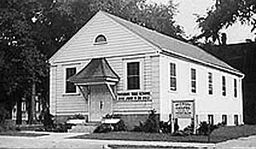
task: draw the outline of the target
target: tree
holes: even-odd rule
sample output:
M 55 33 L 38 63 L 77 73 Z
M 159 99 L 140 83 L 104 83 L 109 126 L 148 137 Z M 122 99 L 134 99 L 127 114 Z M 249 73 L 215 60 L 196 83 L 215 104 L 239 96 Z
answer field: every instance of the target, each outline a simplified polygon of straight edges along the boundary
M 145 0 L 96 0 L 91 4 L 91 8 L 90 8 L 93 12 L 97 12 L 98 10 L 102 10 L 110 13 L 125 19 L 133 22 L 139 25 L 152 29 L 169 36 L 183 40 L 182 36 L 184 32 L 182 31 L 182 27 L 176 24 L 173 17 L 175 15 L 176 11 L 175 6 L 172 2 L 172 0 L 170 0 L 168 4 L 167 5 L 152 3 L 148 3 L 147 4 Z
M 24 11 L 20 11 L 27 5 L 36 5 L 36 3 L 32 1 L 28 1 L 23 0 L 19 1 L 13 0 L 5 0 L 0 2 L 2 3 L 0 11 L 0 29 L 1 33 L 0 38 L 0 52 L 2 56 L 0 67 L 1 73 L 1 83 L 0 87 L 1 93 L 1 103 L 6 105 L 7 109 L 11 109 L 14 103 L 20 104 L 21 98 L 27 96 L 27 97 L 32 95 L 32 87 L 35 83 L 40 83 L 41 77 L 45 77 L 47 73 L 47 69 L 46 60 L 45 56 L 38 51 L 34 40 L 32 35 L 31 26 L 31 21 Z M 21 113 L 20 110 L 17 114 L 17 123 L 21 124 Z M 33 120 L 33 115 L 31 116 Z M 29 100 L 33 101 L 32 99 Z
M 30 107 L 29 120 L 32 124 L 35 118 L 34 105 L 35 96 L 39 93 L 43 96 L 47 103 L 48 95 L 48 64 L 47 60 L 87 22 L 97 11 L 102 10 L 121 17 L 143 26 L 153 29 L 170 36 L 181 39 L 182 31 L 181 27 L 175 24 L 173 17 L 175 10 L 174 6 L 170 1 L 169 5 L 158 5 L 153 3 L 149 4 L 145 3 L 145 0 L 73 0 L 58 2 L 54 0 L 0 0 L 0 77 L 0 102 L 3 103 L 11 110 L 14 103 L 20 104 L 21 97 L 27 97 Z M 21 113 L 17 113 L 18 123 L 21 123 Z
M 256 1 L 254 0 L 216 0 L 216 2 L 214 6 L 208 11 L 206 16 L 198 16 L 197 22 L 199 23 L 199 27 L 201 30 L 202 34 L 196 37 L 196 39 L 204 37 L 205 37 L 207 41 L 209 38 L 212 38 L 212 42 L 214 42 L 218 39 L 219 44 L 222 44 L 219 37 L 219 31 L 223 28 L 227 28 L 233 24 L 238 21 L 242 24 L 246 24 L 252 25 L 252 29 L 251 31 L 255 30 L 256 26 L 256 18 L 255 20 L 254 16 L 256 13 Z

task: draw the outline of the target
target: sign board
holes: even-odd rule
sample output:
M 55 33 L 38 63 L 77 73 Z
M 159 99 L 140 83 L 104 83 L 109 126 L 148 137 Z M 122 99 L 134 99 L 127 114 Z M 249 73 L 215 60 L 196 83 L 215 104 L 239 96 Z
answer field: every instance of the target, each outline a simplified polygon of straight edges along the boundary
M 192 100 L 188 100 L 184 101 L 174 101 L 172 102 L 173 106 L 173 112 L 174 118 L 193 118 L 194 116 L 194 101 Z

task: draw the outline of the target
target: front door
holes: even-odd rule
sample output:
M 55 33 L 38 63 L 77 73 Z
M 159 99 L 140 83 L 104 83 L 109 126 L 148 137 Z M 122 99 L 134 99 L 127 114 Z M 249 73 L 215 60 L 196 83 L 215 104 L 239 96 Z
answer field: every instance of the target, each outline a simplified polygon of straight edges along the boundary
M 106 115 L 107 114 L 111 114 L 112 110 L 112 97 L 106 85 L 104 84 L 102 85 L 93 85 L 91 86 L 90 99 L 90 104 L 89 113 L 90 121 L 93 122 L 101 121 L 102 117 Z

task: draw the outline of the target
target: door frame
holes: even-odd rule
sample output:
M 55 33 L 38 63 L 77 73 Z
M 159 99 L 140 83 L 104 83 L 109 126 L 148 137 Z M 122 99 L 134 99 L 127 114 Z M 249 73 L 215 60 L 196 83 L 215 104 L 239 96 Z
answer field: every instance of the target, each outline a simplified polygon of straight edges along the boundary
M 92 86 L 105 86 L 106 88 L 106 92 L 108 92 L 111 98 L 109 99 L 111 100 L 110 103 L 110 113 L 113 113 L 113 99 L 114 99 L 111 92 L 110 93 L 109 88 L 107 84 L 93 84 L 95 85 L 90 85 L 90 94 L 88 98 L 88 121 L 91 122 L 100 122 L 98 121 L 92 121 L 92 117 L 91 114 L 93 109 L 92 108 Z M 105 106 L 105 101 L 104 104 Z

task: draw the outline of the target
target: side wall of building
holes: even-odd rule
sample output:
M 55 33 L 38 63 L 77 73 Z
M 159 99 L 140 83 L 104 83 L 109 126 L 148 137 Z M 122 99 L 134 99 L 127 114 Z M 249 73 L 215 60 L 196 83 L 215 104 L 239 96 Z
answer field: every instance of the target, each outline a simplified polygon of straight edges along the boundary
M 229 73 L 223 72 L 219 70 L 208 67 L 171 57 L 162 55 L 160 57 L 160 98 L 161 120 L 167 121 L 169 118 L 169 116 L 172 112 L 172 100 L 195 100 L 195 104 L 196 122 L 199 123 L 203 121 L 208 122 L 208 115 L 213 115 L 214 119 L 214 124 L 222 122 L 222 115 L 227 115 L 227 125 L 234 125 L 234 115 L 238 115 L 238 123 L 241 124 L 243 123 L 242 96 L 242 79 L 236 76 Z M 177 91 L 170 91 L 170 63 L 176 63 L 176 69 Z M 196 93 L 191 93 L 191 68 L 194 68 L 196 71 Z M 213 77 L 213 93 L 211 96 L 208 92 L 209 88 L 208 72 L 211 72 Z M 225 76 L 226 80 L 226 96 L 222 96 L 222 76 Z M 180 120 L 179 122 L 181 126 L 185 127 L 189 124 L 190 120 Z M 237 97 L 234 97 L 234 79 L 237 79 Z

